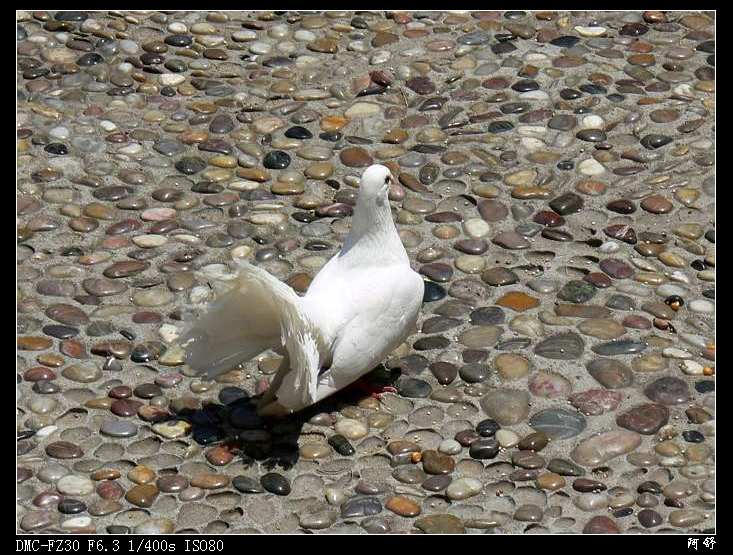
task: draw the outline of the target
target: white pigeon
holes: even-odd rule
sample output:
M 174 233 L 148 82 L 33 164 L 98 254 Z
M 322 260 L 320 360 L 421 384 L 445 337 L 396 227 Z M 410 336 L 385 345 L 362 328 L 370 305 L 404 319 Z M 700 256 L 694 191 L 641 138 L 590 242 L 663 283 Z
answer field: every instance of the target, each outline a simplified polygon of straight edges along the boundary
M 283 355 L 280 367 L 257 408 L 264 415 L 284 415 L 303 409 L 337 392 L 373 369 L 404 341 L 414 327 L 423 299 L 424 281 L 412 268 L 393 221 L 387 194 L 393 179 L 388 167 L 372 164 L 362 176 L 351 228 L 342 248 L 316 275 L 304 297 L 298 296 L 293 289 L 262 269 L 247 263 L 241 263 L 234 288 L 215 302 L 212 307 L 181 336 L 181 344 L 185 349 L 189 366 L 199 373 L 215 377 L 271 348 Z

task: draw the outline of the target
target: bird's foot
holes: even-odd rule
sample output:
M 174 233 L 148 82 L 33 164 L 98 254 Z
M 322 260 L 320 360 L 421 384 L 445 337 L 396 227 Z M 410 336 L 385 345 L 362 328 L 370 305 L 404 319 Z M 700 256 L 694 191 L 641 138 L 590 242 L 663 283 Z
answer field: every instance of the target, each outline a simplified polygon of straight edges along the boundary
M 266 395 L 270 388 L 270 383 L 268 379 L 264 377 L 257 381 L 255 389 L 257 395 Z
M 383 394 L 388 393 L 392 393 L 397 394 L 397 388 L 390 385 L 386 385 L 383 387 L 381 387 L 379 391 L 376 391 L 372 392 L 372 396 L 376 399 L 381 399 Z
M 386 393 L 390 393 L 397 394 L 398 390 L 394 387 L 389 385 L 382 386 L 378 386 L 379 390 L 371 392 L 371 397 L 379 400 Z
M 397 393 L 397 389 L 391 385 L 385 384 L 378 384 L 367 380 L 362 377 L 353 384 L 356 389 L 365 394 L 376 399 L 380 399 L 383 394 L 388 393 Z

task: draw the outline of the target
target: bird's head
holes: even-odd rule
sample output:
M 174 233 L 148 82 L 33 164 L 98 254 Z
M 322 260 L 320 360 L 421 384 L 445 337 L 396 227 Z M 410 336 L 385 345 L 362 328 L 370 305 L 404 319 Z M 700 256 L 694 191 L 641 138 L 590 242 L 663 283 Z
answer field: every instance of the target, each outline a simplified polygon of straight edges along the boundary
M 390 185 L 395 181 L 389 169 L 385 166 L 379 164 L 375 164 L 366 169 L 361 178 L 359 196 L 362 201 L 371 202 L 375 202 L 380 205 L 382 205 L 387 202 Z

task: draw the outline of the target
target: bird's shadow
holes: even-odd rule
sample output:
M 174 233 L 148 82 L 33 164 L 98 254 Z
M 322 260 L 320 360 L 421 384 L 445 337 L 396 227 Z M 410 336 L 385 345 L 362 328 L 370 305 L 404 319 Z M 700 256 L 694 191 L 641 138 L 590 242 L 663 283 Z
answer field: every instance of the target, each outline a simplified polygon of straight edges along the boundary
M 284 417 L 263 417 L 257 414 L 257 403 L 260 396 L 253 396 L 243 389 L 236 387 L 226 387 L 221 390 L 218 402 L 207 402 L 199 409 L 184 409 L 171 416 L 167 420 L 182 420 L 192 424 L 191 437 L 196 444 L 203 446 L 221 445 L 237 457 L 246 467 L 259 463 L 268 471 L 279 467 L 287 471 L 299 461 L 298 441 L 304 424 L 318 414 L 335 412 L 345 405 L 353 404 L 364 397 L 364 389 L 350 386 L 305 409 Z M 399 369 L 388 370 L 380 366 L 359 380 L 376 387 L 394 384 L 401 374 Z

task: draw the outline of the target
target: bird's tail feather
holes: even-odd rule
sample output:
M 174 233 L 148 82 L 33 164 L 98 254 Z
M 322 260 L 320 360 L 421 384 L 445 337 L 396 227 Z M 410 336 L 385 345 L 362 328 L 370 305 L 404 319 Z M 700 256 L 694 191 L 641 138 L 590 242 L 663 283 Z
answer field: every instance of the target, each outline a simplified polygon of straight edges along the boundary
M 264 270 L 247 263 L 240 263 L 234 287 L 218 299 L 181 337 L 181 343 L 186 350 L 188 365 L 199 373 L 214 377 L 224 372 L 270 348 L 284 346 L 289 353 L 291 371 L 295 372 L 296 395 L 311 403 L 315 398 L 322 346 L 318 329 L 300 309 L 299 297 L 291 288 Z

